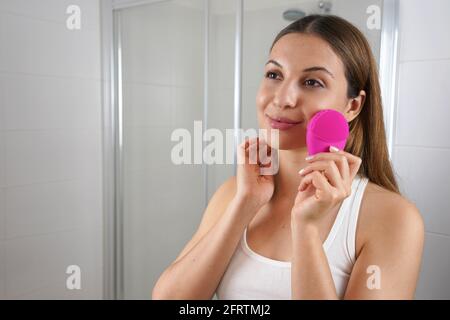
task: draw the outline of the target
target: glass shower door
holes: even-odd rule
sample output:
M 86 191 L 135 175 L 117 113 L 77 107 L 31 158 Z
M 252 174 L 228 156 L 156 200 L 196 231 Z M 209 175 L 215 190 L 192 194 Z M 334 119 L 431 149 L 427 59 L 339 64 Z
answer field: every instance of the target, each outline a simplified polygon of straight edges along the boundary
M 119 287 L 119 297 L 126 299 L 150 299 L 153 286 L 161 273 L 176 256 L 195 231 L 203 210 L 205 191 L 202 165 L 177 165 L 172 162 L 171 151 L 174 144 L 170 138 L 176 128 L 185 128 L 191 132 L 195 120 L 201 121 L 203 117 L 204 93 L 203 77 L 204 61 L 204 45 L 203 41 L 204 25 L 203 1 L 190 1 L 190 5 L 185 5 L 187 1 L 164 1 L 116 10 L 115 18 L 120 40 L 118 45 L 121 53 L 122 85 L 122 138 L 123 142 L 121 171 L 122 181 L 122 208 L 118 215 L 122 225 L 122 237 L 118 243 L 122 250 L 119 270 L 123 280 Z

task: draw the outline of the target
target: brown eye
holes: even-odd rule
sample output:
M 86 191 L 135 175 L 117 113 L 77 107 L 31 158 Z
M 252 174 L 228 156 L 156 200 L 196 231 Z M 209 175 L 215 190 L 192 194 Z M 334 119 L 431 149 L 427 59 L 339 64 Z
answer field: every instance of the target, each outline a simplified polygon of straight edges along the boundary
M 323 87 L 323 85 L 318 81 L 314 79 L 308 79 L 305 81 L 305 85 L 309 87 Z
M 270 79 L 276 79 L 277 75 L 276 73 L 272 72 L 270 72 L 270 71 L 266 73 L 265 76 Z M 275 77 L 272 77 L 273 76 Z

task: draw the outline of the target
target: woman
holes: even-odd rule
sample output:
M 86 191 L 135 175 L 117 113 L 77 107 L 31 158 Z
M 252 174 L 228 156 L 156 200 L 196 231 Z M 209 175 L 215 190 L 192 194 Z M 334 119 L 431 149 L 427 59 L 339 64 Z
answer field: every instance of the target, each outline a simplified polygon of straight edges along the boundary
M 413 299 L 420 267 L 424 237 L 423 221 L 416 207 L 400 194 L 388 156 L 382 112 L 382 106 L 376 64 L 367 41 L 360 31 L 348 22 L 336 16 L 311 15 L 296 21 L 281 31 L 274 40 L 262 82 L 257 95 L 257 112 L 260 127 L 268 130 L 279 129 L 279 170 L 274 176 L 262 176 L 259 172 L 260 165 L 246 163 L 238 165 L 237 175 L 224 183 L 211 199 L 196 233 L 177 258 L 163 273 L 154 287 L 152 297 L 156 299 L 210 299 L 217 291 L 218 299 Z M 350 135 L 344 151 L 330 148 L 330 152 L 316 154 L 312 159 L 308 157 L 305 143 L 306 125 L 313 115 L 323 109 L 334 109 L 342 113 L 349 123 Z M 249 148 L 262 145 L 263 141 L 252 139 L 239 146 L 239 155 L 247 160 Z

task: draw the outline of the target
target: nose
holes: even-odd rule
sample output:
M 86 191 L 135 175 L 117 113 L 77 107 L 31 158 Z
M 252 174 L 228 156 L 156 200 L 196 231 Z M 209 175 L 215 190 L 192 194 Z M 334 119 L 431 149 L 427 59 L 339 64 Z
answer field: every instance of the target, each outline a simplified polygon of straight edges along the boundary
M 274 97 L 273 102 L 275 106 L 282 109 L 289 108 L 295 108 L 297 104 L 298 96 L 299 93 L 297 88 L 295 88 L 293 84 L 286 81 L 279 86 L 276 92 Z

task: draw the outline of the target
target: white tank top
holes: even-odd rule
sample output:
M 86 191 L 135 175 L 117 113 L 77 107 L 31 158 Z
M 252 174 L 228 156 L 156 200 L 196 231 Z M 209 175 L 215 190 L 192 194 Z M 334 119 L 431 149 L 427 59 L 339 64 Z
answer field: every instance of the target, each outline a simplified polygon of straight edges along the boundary
M 221 300 L 246 300 L 250 299 L 285 300 L 291 300 L 291 262 L 274 260 L 258 254 L 249 247 L 246 240 L 246 228 L 216 291 L 217 298 Z M 352 194 L 343 201 L 328 236 L 323 244 L 324 249 L 330 268 L 338 296 L 341 299 L 344 295 L 351 272 L 356 259 L 355 238 L 357 221 L 362 198 L 368 179 L 357 174 L 352 183 Z

